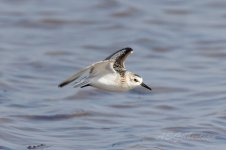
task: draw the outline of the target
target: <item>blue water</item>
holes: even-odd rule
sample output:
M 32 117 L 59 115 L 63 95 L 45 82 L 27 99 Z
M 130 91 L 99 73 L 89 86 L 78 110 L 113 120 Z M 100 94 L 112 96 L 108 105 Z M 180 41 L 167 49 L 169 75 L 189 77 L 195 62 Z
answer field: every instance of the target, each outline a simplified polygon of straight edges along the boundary
M 88 1 L 76 0 L 72 1 L 66 0 L 41 0 L 37 1 L 25 0 L 2 0 L 0 4 L 0 149 L 7 150 L 25 150 L 29 149 L 48 150 L 85 150 L 89 149 L 96 150 L 182 150 L 225 149 L 226 143 L 226 56 L 226 0 L 207 0 L 203 1 L 189 0 L 163 0 L 159 1 L 151 0 L 126 0 L 122 1 L 116 0 L 96 0 Z M 134 53 L 128 58 L 126 63 L 127 69 L 140 75 L 144 78 L 145 83 L 154 89 L 151 93 L 143 88 L 139 88 L 127 93 L 110 93 L 89 87 L 82 89 L 69 87 L 61 88 L 56 87 L 60 82 L 83 67 L 105 58 L 117 50 L 128 46 L 134 48 Z

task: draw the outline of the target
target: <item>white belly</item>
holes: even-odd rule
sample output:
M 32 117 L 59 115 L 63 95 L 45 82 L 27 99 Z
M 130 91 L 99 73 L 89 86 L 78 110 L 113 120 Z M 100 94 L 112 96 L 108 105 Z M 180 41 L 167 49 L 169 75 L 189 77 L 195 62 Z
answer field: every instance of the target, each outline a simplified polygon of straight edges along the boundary
M 105 75 L 99 78 L 94 78 L 91 84 L 95 87 L 101 89 L 109 91 L 122 92 L 128 91 L 129 89 L 128 85 L 125 83 L 122 84 L 121 79 L 121 77 L 119 75 L 115 74 L 109 74 Z

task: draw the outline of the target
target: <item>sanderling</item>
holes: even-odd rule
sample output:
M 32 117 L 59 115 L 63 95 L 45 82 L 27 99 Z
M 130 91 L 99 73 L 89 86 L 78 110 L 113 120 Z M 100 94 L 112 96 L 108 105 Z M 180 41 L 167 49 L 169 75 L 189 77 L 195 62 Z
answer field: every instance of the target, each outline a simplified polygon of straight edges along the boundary
M 131 48 L 124 48 L 109 56 L 104 60 L 91 65 L 81 70 L 64 81 L 57 86 L 62 87 L 72 82 L 74 82 L 74 87 L 79 87 L 83 88 L 89 86 L 95 87 L 104 90 L 118 92 L 123 92 L 128 91 L 138 86 L 142 86 L 150 90 L 151 90 L 151 88 L 145 84 L 143 83 L 143 79 L 138 75 L 131 72 L 127 71 L 124 64 L 125 60 L 129 54 L 133 53 L 133 49 Z

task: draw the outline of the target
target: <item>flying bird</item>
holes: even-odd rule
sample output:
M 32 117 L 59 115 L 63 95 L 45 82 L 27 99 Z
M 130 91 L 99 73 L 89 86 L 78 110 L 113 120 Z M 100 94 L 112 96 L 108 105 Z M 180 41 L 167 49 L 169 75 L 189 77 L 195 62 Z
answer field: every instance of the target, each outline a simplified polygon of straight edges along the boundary
M 82 88 L 90 86 L 93 87 L 108 91 L 117 92 L 125 92 L 135 88 L 135 87 L 142 86 L 149 90 L 153 90 L 150 87 L 145 84 L 144 83 L 142 77 L 134 73 L 127 71 L 125 65 L 125 61 L 128 56 L 133 53 L 133 49 L 128 47 L 117 51 L 109 56 L 104 60 L 95 63 L 89 66 L 82 69 L 70 77 L 68 78 L 58 85 L 59 87 L 63 87 L 69 84 L 69 83 L 73 83 L 75 88 L 76 87 L 80 87 Z

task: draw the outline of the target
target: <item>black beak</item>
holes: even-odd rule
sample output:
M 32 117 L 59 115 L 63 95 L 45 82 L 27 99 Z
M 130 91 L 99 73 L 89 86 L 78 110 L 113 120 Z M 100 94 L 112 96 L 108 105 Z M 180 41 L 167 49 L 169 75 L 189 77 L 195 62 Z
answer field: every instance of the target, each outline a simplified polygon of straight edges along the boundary
M 153 90 L 151 88 L 142 82 L 141 85 L 142 86 L 150 90 Z

